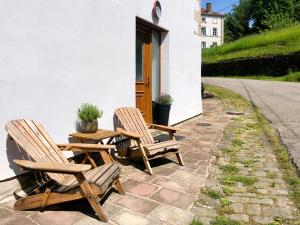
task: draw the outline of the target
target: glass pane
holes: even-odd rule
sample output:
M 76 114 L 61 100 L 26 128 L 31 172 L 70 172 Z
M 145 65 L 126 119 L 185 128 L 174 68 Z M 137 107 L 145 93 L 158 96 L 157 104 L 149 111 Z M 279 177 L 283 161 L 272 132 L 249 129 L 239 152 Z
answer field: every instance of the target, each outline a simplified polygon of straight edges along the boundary
M 144 78 L 144 60 L 144 47 L 143 49 L 144 42 L 142 40 L 138 40 L 137 38 L 136 45 L 136 80 L 138 81 L 142 81 Z
M 152 34 L 152 100 L 155 101 L 159 95 L 161 93 L 159 93 L 160 71 L 160 34 L 157 32 L 153 31 Z

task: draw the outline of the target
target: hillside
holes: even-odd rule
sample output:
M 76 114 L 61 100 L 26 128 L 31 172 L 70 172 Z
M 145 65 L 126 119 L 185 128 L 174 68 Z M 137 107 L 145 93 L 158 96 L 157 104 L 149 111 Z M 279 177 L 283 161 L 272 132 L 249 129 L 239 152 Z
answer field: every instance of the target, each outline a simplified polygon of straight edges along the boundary
M 211 63 L 226 60 L 232 59 L 253 57 L 257 56 L 270 55 L 287 54 L 300 51 L 300 24 L 287 28 L 277 31 L 267 32 L 260 34 L 256 35 L 252 35 L 224 45 L 218 47 L 214 47 L 209 49 L 203 49 L 202 56 L 202 61 L 205 63 Z

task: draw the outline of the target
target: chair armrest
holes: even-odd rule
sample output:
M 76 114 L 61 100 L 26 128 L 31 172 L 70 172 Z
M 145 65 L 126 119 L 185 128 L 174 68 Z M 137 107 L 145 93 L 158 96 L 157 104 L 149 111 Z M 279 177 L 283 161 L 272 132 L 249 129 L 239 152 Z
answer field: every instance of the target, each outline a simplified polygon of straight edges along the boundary
M 168 126 L 161 125 L 155 124 L 146 124 L 150 127 L 149 128 L 157 129 L 158 130 L 170 132 L 175 133 L 178 129 Z
M 143 137 L 145 135 L 141 135 L 141 134 L 130 131 L 125 131 L 125 130 L 121 128 L 117 128 L 116 131 L 120 133 L 122 135 L 129 138 L 138 139 Z
M 107 150 L 113 148 L 115 148 L 115 145 L 105 145 L 95 144 L 77 143 L 70 143 L 66 144 L 57 144 L 57 146 L 61 149 L 59 150 L 65 151 L 82 152 L 98 152 L 102 150 Z
M 38 162 L 34 162 L 26 160 L 13 160 L 14 162 L 15 163 L 21 167 L 32 170 L 40 170 L 46 172 L 63 173 L 70 174 L 86 172 L 92 168 L 92 166 L 87 164 L 81 164 L 61 163 L 50 163 Z

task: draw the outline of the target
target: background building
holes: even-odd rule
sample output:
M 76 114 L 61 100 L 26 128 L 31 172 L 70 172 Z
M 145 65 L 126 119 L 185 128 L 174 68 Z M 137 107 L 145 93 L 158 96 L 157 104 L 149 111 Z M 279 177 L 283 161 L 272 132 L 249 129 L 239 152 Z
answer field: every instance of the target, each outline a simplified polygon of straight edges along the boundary
M 224 15 L 217 12 L 213 12 L 212 9 L 212 4 L 207 2 L 206 9 L 202 8 L 201 11 L 201 24 L 200 28 L 201 40 L 201 47 L 204 48 L 209 48 L 216 45 L 222 45 L 224 41 Z

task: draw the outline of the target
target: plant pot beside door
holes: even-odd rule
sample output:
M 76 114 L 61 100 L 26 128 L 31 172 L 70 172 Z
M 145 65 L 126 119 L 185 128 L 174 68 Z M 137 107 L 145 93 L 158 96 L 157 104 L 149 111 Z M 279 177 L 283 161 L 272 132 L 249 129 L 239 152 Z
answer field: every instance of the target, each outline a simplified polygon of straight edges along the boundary
M 163 125 L 167 126 L 169 121 L 169 117 L 171 106 L 171 105 L 173 101 L 172 97 L 168 94 L 164 94 L 164 93 L 159 97 L 158 98 L 157 103 L 156 106 L 157 121 L 156 119 L 157 124 Z
M 77 113 L 78 119 L 76 123 L 76 129 L 78 132 L 85 133 L 93 133 L 97 132 L 98 128 L 98 121 L 97 119 L 101 117 L 103 113 L 103 111 L 98 109 L 98 107 L 94 105 L 87 103 L 83 103 L 80 108 L 79 107 Z

